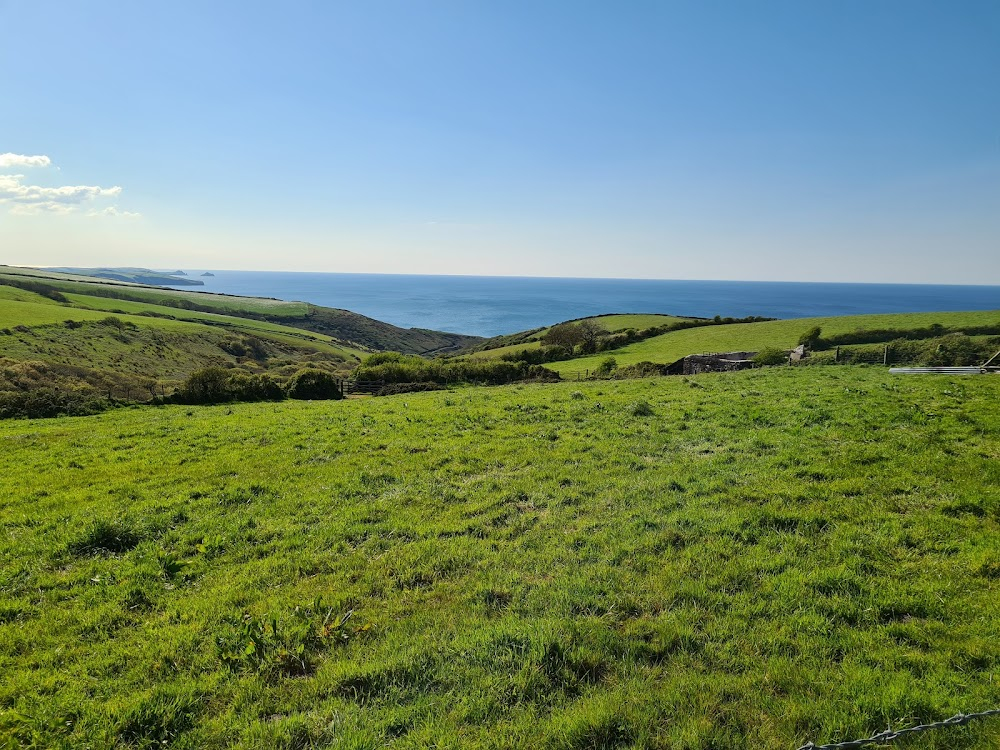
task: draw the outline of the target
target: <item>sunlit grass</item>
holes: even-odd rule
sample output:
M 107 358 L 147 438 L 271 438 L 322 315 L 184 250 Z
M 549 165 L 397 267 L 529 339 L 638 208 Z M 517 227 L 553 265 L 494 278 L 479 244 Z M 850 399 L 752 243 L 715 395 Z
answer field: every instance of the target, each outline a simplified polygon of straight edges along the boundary
M 688 354 L 739 351 L 755 351 L 771 347 L 786 349 L 796 346 L 800 336 L 814 326 L 820 326 L 825 336 L 864 329 L 887 328 L 921 328 L 937 323 L 947 327 L 1000 324 L 1000 310 L 988 311 L 882 314 L 781 320 L 756 323 L 708 326 L 675 331 L 628 345 L 619 349 L 590 356 L 550 363 L 545 366 L 558 372 L 567 373 L 596 369 L 605 357 L 613 355 L 620 366 L 645 361 L 668 364 Z
M 791 748 L 810 740 L 852 739 L 896 723 L 932 719 L 1000 704 L 1000 686 L 993 676 L 1000 659 L 1000 378 L 894 378 L 878 368 L 781 368 L 698 378 L 473 389 L 358 401 L 129 409 L 98 416 L 0 424 L 0 733 L 40 747 L 340 747 Z M 993 748 L 1000 742 L 1000 724 L 984 723 L 910 742 L 912 748 Z M 243 660 L 233 650 L 257 632 L 261 644 Z M 324 632 L 323 623 L 350 612 L 346 626 Z

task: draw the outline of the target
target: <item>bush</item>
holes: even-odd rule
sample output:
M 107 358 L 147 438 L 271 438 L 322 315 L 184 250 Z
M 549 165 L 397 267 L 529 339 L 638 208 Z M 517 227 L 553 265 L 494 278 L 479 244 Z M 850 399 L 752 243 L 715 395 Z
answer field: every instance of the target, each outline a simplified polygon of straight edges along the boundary
M 294 399 L 313 399 L 317 400 L 334 399 L 343 399 L 343 392 L 339 380 L 328 372 L 313 368 L 307 368 L 299 371 L 289 380 L 287 387 L 287 395 Z
M 218 403 L 230 400 L 228 385 L 230 373 L 222 367 L 210 367 L 192 373 L 187 379 L 180 392 L 183 402 L 197 404 Z
M 268 358 L 268 352 L 263 342 L 259 339 L 252 336 L 245 336 L 239 339 L 235 338 L 229 338 L 219 343 L 219 348 L 231 355 L 237 357 L 250 357 L 258 361 L 262 361 Z
M 769 366 L 785 364 L 788 362 L 788 352 L 777 348 L 768 347 L 761 350 L 754 356 L 753 361 L 756 366 Z
M 109 403 L 91 391 L 73 391 L 63 392 L 50 387 L 42 387 L 24 391 L 10 391 L 0 392 L 0 418 L 47 418 L 61 416 L 79 416 L 95 414 L 108 408 Z
M 210 367 L 195 372 L 190 375 L 182 388 L 175 396 L 173 400 L 189 404 L 208 404 L 235 401 L 248 401 L 282 400 L 285 396 L 284 390 L 277 381 L 265 374 L 252 374 L 242 370 L 229 370 L 219 367 Z
M 385 383 L 405 383 L 432 382 L 440 384 L 459 382 L 469 382 L 490 385 L 498 385 L 524 380 L 559 380 L 558 374 L 538 364 L 500 359 L 462 360 L 449 361 L 424 359 L 417 356 L 396 354 L 389 356 L 381 354 L 366 359 L 355 371 L 354 378 L 358 381 L 381 381 Z
M 882 364 L 886 345 L 888 348 L 888 362 L 893 365 L 938 366 L 971 366 L 981 364 L 1000 349 L 1000 337 L 992 337 L 981 341 L 960 333 L 952 333 L 927 340 L 899 338 L 882 345 L 841 346 L 837 355 L 827 351 L 823 357 L 815 355 L 804 361 L 809 364 Z
M 617 360 L 613 357 L 608 357 L 603 359 L 595 371 L 595 375 L 600 376 L 608 376 L 618 367 Z
M 245 402 L 266 401 L 279 401 L 285 399 L 285 392 L 281 385 L 271 376 L 264 374 L 253 374 L 240 371 L 235 371 L 230 374 L 228 385 L 229 392 L 232 400 Z
M 669 374 L 669 366 L 658 364 L 648 361 L 644 361 L 634 364 L 616 368 L 610 377 L 617 379 L 644 378 Z

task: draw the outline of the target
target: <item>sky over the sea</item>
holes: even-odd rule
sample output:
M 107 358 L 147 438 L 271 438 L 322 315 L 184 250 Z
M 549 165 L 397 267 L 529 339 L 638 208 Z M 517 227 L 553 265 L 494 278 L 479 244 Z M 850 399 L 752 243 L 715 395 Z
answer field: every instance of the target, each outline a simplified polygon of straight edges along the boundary
M 0 262 L 6 264 L 609 277 L 914 282 L 1000 284 L 1000 2 L 895 0 L 656 2 L 400 0 L 353 2 L 135 2 L 131 0 L 0 0 Z

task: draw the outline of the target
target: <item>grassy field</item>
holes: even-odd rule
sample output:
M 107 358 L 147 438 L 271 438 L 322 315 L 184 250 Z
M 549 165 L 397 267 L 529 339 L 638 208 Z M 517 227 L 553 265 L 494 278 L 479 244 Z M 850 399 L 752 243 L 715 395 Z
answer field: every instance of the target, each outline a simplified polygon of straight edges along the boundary
M 631 328 L 638 330 L 674 323 L 690 319 L 660 314 L 615 314 L 588 318 L 610 332 L 615 332 Z
M 754 323 L 702 327 L 671 332 L 614 350 L 580 358 L 546 364 L 549 368 L 564 374 L 596 369 L 606 357 L 613 356 L 620 366 L 645 361 L 667 364 L 689 354 L 737 351 L 756 351 L 768 347 L 788 349 L 796 346 L 799 337 L 813 326 L 821 326 L 824 336 L 864 329 L 887 328 L 917 328 L 939 323 L 945 326 L 982 325 L 1000 323 L 1000 311 L 975 311 L 971 312 L 956 312 L 881 314 L 782 320 Z
M 183 312 L 199 312 L 201 321 L 212 314 L 249 321 L 258 327 L 277 324 L 285 329 L 294 328 L 305 334 L 311 332 L 325 339 L 335 339 L 345 346 L 367 350 L 388 350 L 414 354 L 431 354 L 455 351 L 482 341 L 479 337 L 420 329 L 405 329 L 346 310 L 328 308 L 301 302 L 167 289 L 36 269 L 20 268 L 0 265 L 0 284 L 35 283 L 73 297 L 77 304 L 83 304 L 81 298 L 88 300 L 87 305 L 99 309 L 125 309 L 125 305 L 155 305 L 180 318 Z
M 632 328 L 640 330 L 682 321 L 687 319 L 674 316 L 655 314 L 614 314 L 582 319 L 592 321 L 612 333 Z M 538 349 L 541 345 L 541 338 L 548 332 L 549 328 L 543 328 L 527 337 L 521 342 L 475 352 L 468 355 L 473 358 L 498 358 L 506 354 L 527 350 Z
M 92 417 L 0 423 L 0 747 L 347 748 L 794 748 L 808 741 L 850 740 L 892 726 L 1000 706 L 1000 377 L 892 377 L 879 368 L 783 368 L 687 378 L 475 389 L 355 401 L 129 409 Z M 905 747 L 983 750 L 1000 746 L 1000 721 L 923 735 Z

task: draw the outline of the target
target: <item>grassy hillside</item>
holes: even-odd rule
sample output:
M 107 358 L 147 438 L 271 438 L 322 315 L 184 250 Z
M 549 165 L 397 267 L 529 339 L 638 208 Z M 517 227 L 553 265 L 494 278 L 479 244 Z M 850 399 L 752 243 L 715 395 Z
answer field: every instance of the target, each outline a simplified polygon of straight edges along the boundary
M 28 395 L 55 392 L 77 406 L 61 409 L 72 411 L 105 396 L 128 401 L 150 399 L 152 395 L 170 392 L 194 371 L 213 366 L 235 367 L 287 377 L 303 366 L 316 366 L 346 374 L 365 352 L 341 344 L 330 337 L 268 322 L 178 310 L 155 305 L 69 293 L 56 299 L 23 289 L 0 285 L 0 398 L 14 397 L 19 406 Z M 45 413 L 49 407 L 31 408 L 27 413 Z M 89 412 L 100 406 L 95 404 L 82 409 Z M 22 406 L 12 407 L 17 414 Z
M 607 356 L 613 356 L 620 366 L 645 361 L 667 364 L 689 354 L 710 352 L 755 351 L 768 347 L 791 348 L 796 345 L 799 337 L 813 326 L 821 326 L 824 335 L 845 333 L 862 329 L 927 327 L 936 323 L 946 326 L 974 326 L 1000 323 L 1000 311 L 974 311 L 970 312 L 954 312 L 883 314 L 797 319 L 717 326 L 709 326 L 671 332 L 617 349 L 592 356 L 550 363 L 545 366 L 558 372 L 567 373 L 595 369 Z
M 495 337 L 475 346 L 475 350 L 467 355 L 474 358 L 498 358 L 506 354 L 527 350 L 538 349 L 541 345 L 541 339 L 547 334 L 551 327 L 542 328 Z M 659 314 L 613 314 L 580 319 L 572 322 L 588 321 L 611 333 L 632 329 L 640 330 L 692 319 Z
M 479 337 L 419 329 L 404 329 L 348 311 L 318 306 L 307 303 L 150 287 L 43 270 L 0 266 L 0 283 L 31 283 L 42 284 L 63 294 L 71 294 L 129 302 L 152 304 L 168 308 L 233 316 L 307 330 L 334 338 L 348 346 L 370 349 L 398 351 L 415 354 L 432 354 L 462 349 L 481 341 Z
M 0 426 L 0 746 L 27 747 L 338 748 L 794 748 L 806 742 L 854 739 L 884 728 L 1000 706 L 1000 410 L 1000 378 L 893 378 L 880 369 L 785 368 L 697 378 L 476 389 L 362 401 L 154 408 Z M 906 747 L 983 750 L 1000 746 L 1000 721 L 925 735 Z

